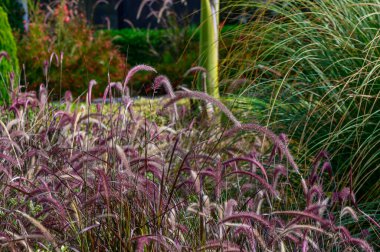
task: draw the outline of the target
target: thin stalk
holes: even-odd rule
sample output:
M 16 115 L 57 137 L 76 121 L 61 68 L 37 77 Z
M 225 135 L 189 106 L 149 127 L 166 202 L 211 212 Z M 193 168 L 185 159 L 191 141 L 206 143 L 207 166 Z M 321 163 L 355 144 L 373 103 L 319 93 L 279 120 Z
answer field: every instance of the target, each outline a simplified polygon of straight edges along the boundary
M 200 39 L 200 66 L 204 67 L 208 71 L 207 77 L 206 92 L 215 98 L 219 98 L 219 86 L 218 75 L 219 45 L 218 31 L 219 17 L 219 0 L 201 0 L 201 16 Z M 200 90 L 204 88 L 199 86 L 202 84 L 200 82 L 198 88 Z

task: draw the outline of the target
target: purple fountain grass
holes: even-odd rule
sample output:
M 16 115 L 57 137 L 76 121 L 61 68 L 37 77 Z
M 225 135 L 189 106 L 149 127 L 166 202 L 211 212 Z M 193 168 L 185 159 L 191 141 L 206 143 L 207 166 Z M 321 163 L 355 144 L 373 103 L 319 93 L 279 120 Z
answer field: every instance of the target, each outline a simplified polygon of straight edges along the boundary
M 58 67 L 60 63 L 59 58 L 58 60 L 58 55 L 54 52 L 50 55 L 50 59 L 49 64 L 51 65 L 53 61 L 54 59 L 57 67 Z
M 168 106 L 177 102 L 182 99 L 187 98 L 197 99 L 205 101 L 210 103 L 214 105 L 220 109 L 234 124 L 237 127 L 241 127 L 241 124 L 227 107 L 222 103 L 218 100 L 202 92 L 194 91 L 179 91 L 175 92 L 175 98 L 171 99 L 169 102 L 165 104 L 164 108 L 168 107 Z
M 154 71 L 149 66 L 131 68 L 123 84 L 110 81 L 104 92 L 106 98 L 115 87 L 126 100 L 120 103 L 111 102 L 114 109 L 110 112 L 103 108 L 93 112 L 85 106 L 70 110 L 73 99 L 70 92 L 65 93 L 65 107 L 61 110 L 48 105 L 47 91 L 43 83 L 39 94 L 23 92 L 16 87 L 12 94 L 12 105 L 4 111 L 1 123 L 0 152 L 0 192 L 8 197 L 0 197 L 0 247 L 6 250 L 23 251 L 26 247 L 52 250 L 63 247 L 78 251 L 110 250 L 131 251 L 155 250 L 176 251 L 218 250 L 229 251 L 273 251 L 281 249 L 290 250 L 331 250 L 333 245 L 342 250 L 355 250 L 374 251 L 369 243 L 353 234 L 352 227 L 360 227 L 363 216 L 375 227 L 376 220 L 358 209 L 353 193 L 348 187 L 340 190 L 326 191 L 323 176 L 332 171 L 326 152 L 322 153 L 315 159 L 310 173 L 300 183 L 290 172 L 301 173 L 287 146 L 288 142 L 284 135 L 277 135 L 265 127 L 254 124 L 241 124 L 230 110 L 222 103 L 201 92 L 189 91 L 175 92 L 166 106 L 177 103 L 182 98 L 198 99 L 213 104 L 234 123 L 225 133 L 219 122 L 208 121 L 209 127 L 202 126 L 182 116 L 172 124 L 164 123 L 173 118 L 173 111 L 163 110 L 160 118 L 165 122 L 151 121 L 136 114 L 135 121 L 130 121 L 123 111 L 135 107 L 126 91 L 127 85 L 136 72 L 142 70 Z M 236 133 L 254 131 L 266 136 L 273 144 L 273 153 L 255 152 L 255 137 L 235 138 Z M 169 84 L 167 77 L 159 76 L 154 81 L 155 86 Z M 354 221 L 348 226 L 343 226 L 340 221 L 343 217 Z M 86 105 L 91 106 L 91 87 L 90 82 Z M 43 113 L 38 112 L 37 107 L 44 108 Z M 305 193 L 304 197 L 298 195 L 302 189 Z
M 315 194 L 320 201 L 323 195 L 324 194 L 323 189 L 321 185 L 313 185 L 308 192 L 307 199 L 307 205 L 309 206 L 312 202 L 314 195 L 315 197 Z
M 89 83 L 87 97 L 86 95 L 87 105 L 90 106 L 91 106 L 92 96 L 92 92 L 93 86 L 97 85 L 97 82 L 95 80 L 91 80 Z
M 47 61 L 46 59 L 43 64 L 43 73 L 46 79 L 48 77 L 49 63 L 48 59 Z M 48 85 L 47 83 L 44 84 Z
M 219 241 L 215 240 L 213 241 L 208 241 L 205 245 L 198 249 L 200 250 L 197 251 L 211 250 L 215 250 L 220 249 L 223 251 L 235 252 L 246 251 L 243 249 L 242 251 L 241 248 L 236 244 L 231 242 L 225 241 Z
M 308 212 L 302 211 L 276 211 L 271 213 L 274 215 L 286 215 L 302 217 L 301 219 L 300 217 L 299 221 L 303 218 L 306 218 L 314 220 L 326 226 L 331 226 L 332 223 L 328 220 L 324 219 L 323 218 L 319 216 Z
M 294 159 L 289 150 L 282 140 L 276 135 L 271 131 L 265 127 L 261 126 L 260 125 L 251 123 L 252 124 L 245 124 L 235 125 L 235 127 L 229 130 L 224 133 L 223 137 L 230 137 L 235 134 L 242 131 L 253 131 L 257 132 L 266 136 L 274 142 L 282 151 L 285 155 L 288 161 L 293 168 L 296 173 L 301 176 L 301 182 L 304 194 L 307 195 L 308 189 L 306 182 L 302 176 L 299 170 L 298 166 L 294 160 Z
M 140 71 L 145 71 L 152 72 L 156 73 L 157 72 L 153 67 L 145 65 L 138 65 L 129 70 L 128 74 L 126 76 L 122 86 L 123 86 L 123 95 L 126 94 L 129 96 L 129 90 L 127 86 L 129 82 L 136 73 Z M 133 121 L 134 119 L 133 112 L 134 111 L 130 110 L 130 114 L 131 114 Z M 129 104 L 129 97 L 127 97 L 126 103 Z M 129 107 L 129 106 L 130 105 L 126 106 Z
M 64 95 L 64 99 L 66 106 L 66 112 L 70 112 L 70 108 L 73 101 L 72 93 L 70 91 L 66 91 Z
M 238 213 L 232 214 L 221 221 L 220 224 L 235 220 L 250 219 L 254 220 L 262 225 L 266 228 L 270 228 L 270 224 L 268 220 L 264 219 L 265 218 L 261 215 L 257 214 L 253 212 L 240 212 Z
M 191 68 L 184 74 L 184 77 L 188 76 L 189 74 L 199 72 L 201 73 L 201 77 L 202 83 L 203 92 L 207 93 L 207 78 L 208 70 L 203 67 L 200 66 L 196 66 Z
M 276 165 L 276 166 L 273 173 L 273 188 L 276 189 L 280 175 L 287 177 L 288 177 L 287 169 L 284 166 L 280 164 L 281 165 Z
M 59 252 L 60 250 L 54 238 L 48 230 L 37 220 L 32 217 L 26 213 L 16 210 L 16 212 L 25 218 L 30 222 L 37 228 L 38 228 L 46 239 L 52 243 L 55 251 Z
M 350 243 L 356 246 L 357 246 L 361 247 L 364 251 L 369 252 L 374 252 L 373 248 L 364 240 L 360 239 L 354 238 L 351 237 L 348 241 L 345 242 Z
M 44 84 L 40 84 L 39 93 L 40 108 L 42 111 L 45 107 L 47 103 L 48 99 L 48 94 L 47 89 L 46 89 Z
M 106 100 L 109 93 L 110 91 L 111 93 L 112 88 L 115 88 L 121 92 L 123 92 L 123 87 L 121 83 L 119 82 L 112 82 L 108 84 L 104 92 L 103 97 L 103 102 L 104 104 Z
M 161 75 L 157 77 L 156 77 L 153 84 L 153 89 L 154 91 L 158 89 L 161 85 L 165 87 L 164 88 L 166 92 L 169 96 L 171 98 L 175 98 L 175 94 L 173 90 L 172 86 L 169 80 L 166 76 Z M 175 116 L 174 120 L 178 120 L 178 118 L 179 118 L 177 105 L 175 103 L 173 104 L 174 108 L 174 112 Z
M 256 180 L 265 188 L 272 194 L 276 197 L 278 196 L 278 194 L 274 189 L 266 180 L 255 174 L 251 172 L 247 171 L 237 170 L 239 171 L 233 171 L 225 175 L 226 177 L 234 174 L 245 175 L 246 175 L 255 179 Z
M 40 106 L 40 102 L 37 98 L 36 92 L 34 91 L 32 91 L 24 93 L 19 92 L 18 89 L 17 89 L 12 92 L 12 102 L 10 107 L 9 110 L 13 110 L 12 109 L 19 111 L 17 110 L 23 107 L 26 109 L 29 107 L 31 108 L 35 108 Z
M 254 165 L 255 166 L 259 167 L 262 174 L 267 182 L 268 182 L 268 176 L 266 171 L 264 167 L 257 159 L 253 158 L 236 157 L 231 159 L 230 159 L 224 162 L 223 163 L 224 166 L 228 165 L 230 163 L 234 162 L 235 164 L 239 161 L 245 161 L 250 163 Z M 237 166 L 235 166 L 235 171 L 237 168 Z
M 147 245 L 152 242 L 155 242 L 162 246 L 166 251 L 170 251 L 173 249 L 162 237 L 153 235 L 144 235 L 133 239 L 137 241 L 137 246 L 136 251 L 141 252 L 145 251 L 144 250 L 145 245 Z
M 194 66 L 196 67 L 193 67 L 186 71 L 185 75 L 184 73 L 184 77 L 185 77 L 192 73 L 198 72 L 207 73 L 207 71 L 204 67 L 198 66 Z
M 137 72 L 142 71 L 147 71 L 156 73 L 156 70 L 152 67 L 145 65 L 138 65 L 129 70 L 128 74 L 127 74 L 123 83 L 123 87 L 124 91 L 127 85 L 131 79 Z
M 226 218 L 232 215 L 234 211 L 234 206 L 235 208 L 238 204 L 237 200 L 231 199 L 229 200 L 225 203 L 224 218 Z
M 9 61 L 10 59 L 9 54 L 5 51 L 0 51 L 0 63 L 4 57 L 6 59 Z

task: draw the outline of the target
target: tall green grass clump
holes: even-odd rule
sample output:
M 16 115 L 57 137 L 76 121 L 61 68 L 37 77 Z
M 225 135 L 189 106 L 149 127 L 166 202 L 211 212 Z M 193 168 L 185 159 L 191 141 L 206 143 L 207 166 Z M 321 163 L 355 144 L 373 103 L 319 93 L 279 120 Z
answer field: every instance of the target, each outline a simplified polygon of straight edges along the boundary
M 265 113 L 260 113 L 260 120 L 266 124 L 288 131 L 290 139 L 298 143 L 298 157 L 305 164 L 311 162 L 306 158 L 317 154 L 320 149 L 327 150 L 337 173 L 338 186 L 345 182 L 350 182 L 354 191 L 358 193 L 359 200 L 367 202 L 379 199 L 380 191 L 380 103 L 380 62 L 379 34 L 380 24 L 380 6 L 377 0 L 369 0 L 360 2 L 352 0 L 338 0 L 316 1 L 309 0 L 293 1 L 280 0 L 275 2 L 259 3 L 244 1 L 233 1 L 233 11 L 251 9 L 255 10 L 249 22 L 238 31 L 234 45 L 222 64 L 223 76 L 232 79 L 243 79 L 251 85 L 240 85 L 235 93 L 253 100 L 258 98 L 266 103 Z
M 0 59 L 0 104 L 8 100 L 8 97 L 9 75 L 12 72 L 18 72 L 17 48 L 12 32 L 11 28 L 8 21 L 7 15 L 0 6 L 0 53 L 5 56 Z

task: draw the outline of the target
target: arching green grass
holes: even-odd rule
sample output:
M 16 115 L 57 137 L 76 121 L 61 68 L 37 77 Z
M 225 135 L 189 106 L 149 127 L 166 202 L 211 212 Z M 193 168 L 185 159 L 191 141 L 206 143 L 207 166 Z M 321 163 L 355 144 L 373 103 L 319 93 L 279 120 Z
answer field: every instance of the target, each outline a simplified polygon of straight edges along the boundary
M 238 11 L 244 9 L 256 10 L 256 16 L 236 33 L 234 45 L 222 64 L 222 78 L 239 79 L 243 78 L 250 80 L 249 85 L 240 85 L 234 92 L 249 99 L 260 99 L 268 105 L 258 113 L 255 107 L 251 107 L 251 111 L 261 122 L 288 133 L 290 138 L 297 143 L 298 157 L 307 168 L 311 161 L 306 158 L 312 156 L 322 149 L 327 150 L 331 156 L 336 175 L 342 183 L 350 182 L 352 170 L 352 185 L 359 198 L 366 203 L 380 197 L 380 119 L 380 50 L 379 46 L 380 32 L 380 6 L 377 0 L 369 0 L 359 3 L 353 0 L 341 0 L 313 1 L 309 0 L 295 1 L 282 0 L 271 3 L 254 3 L 250 1 L 233 1 L 229 9 Z

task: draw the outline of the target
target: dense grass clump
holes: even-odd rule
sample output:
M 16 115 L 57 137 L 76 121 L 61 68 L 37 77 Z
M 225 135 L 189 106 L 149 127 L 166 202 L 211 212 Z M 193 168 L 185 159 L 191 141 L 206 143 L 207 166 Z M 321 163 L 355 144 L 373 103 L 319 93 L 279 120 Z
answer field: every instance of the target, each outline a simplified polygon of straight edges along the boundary
M 251 100 L 251 110 L 255 113 L 257 105 L 256 99 L 260 99 L 264 105 L 264 112 L 257 114 L 264 124 L 276 128 L 280 128 L 289 133 L 289 138 L 297 143 L 297 156 L 302 157 L 302 164 L 309 164 L 311 156 L 315 155 L 322 149 L 329 151 L 334 168 L 343 184 L 352 179 L 352 185 L 361 200 L 369 202 L 379 199 L 380 195 L 380 101 L 379 61 L 380 51 L 378 46 L 380 22 L 379 1 L 371 0 L 366 1 L 342 0 L 314 1 L 310 0 L 294 1 L 281 0 L 258 3 L 251 1 L 233 1 L 234 9 L 256 8 L 255 13 L 250 22 L 238 31 L 234 45 L 223 64 L 224 76 L 234 79 L 245 79 L 235 92 Z
M 150 66 L 138 66 L 130 70 L 124 82 L 109 82 L 103 100 L 120 97 L 121 103 L 92 105 L 92 89 L 96 82 L 90 81 L 86 104 L 72 104 L 71 92 L 67 91 L 63 108 L 47 103 L 47 89 L 42 83 L 39 93 L 15 91 L 12 97 L 12 107 L 4 108 L 1 119 L 0 188 L 1 195 L 8 195 L 0 198 L 0 248 L 11 251 L 44 249 L 59 251 L 67 249 L 75 251 L 192 251 L 196 250 L 237 251 L 327 251 L 334 250 L 375 251 L 362 235 L 354 235 L 350 231 L 360 217 L 375 227 L 362 231 L 366 236 L 374 234 L 377 223 L 357 207 L 354 192 L 348 186 L 336 192 L 325 191 L 325 182 L 330 183 L 332 168 L 325 152 L 320 152 L 308 174 L 301 173 L 288 147 L 288 141 L 284 134 L 277 135 L 265 127 L 253 123 L 243 124 L 220 102 L 204 93 L 186 90 L 174 92 L 168 79 L 162 76 L 155 78 L 153 89 L 159 89 L 162 84 L 169 94 L 167 101 L 156 113 L 168 123 L 159 124 L 136 112 L 127 87 L 136 71 L 155 71 Z M 208 127 L 200 127 L 193 115 L 176 102 L 188 98 L 202 100 L 225 114 L 231 123 L 224 122 L 224 127 L 212 120 L 213 114 L 209 113 Z M 268 151 L 261 151 L 264 135 L 270 142 Z M 343 222 L 352 223 L 344 227 Z

